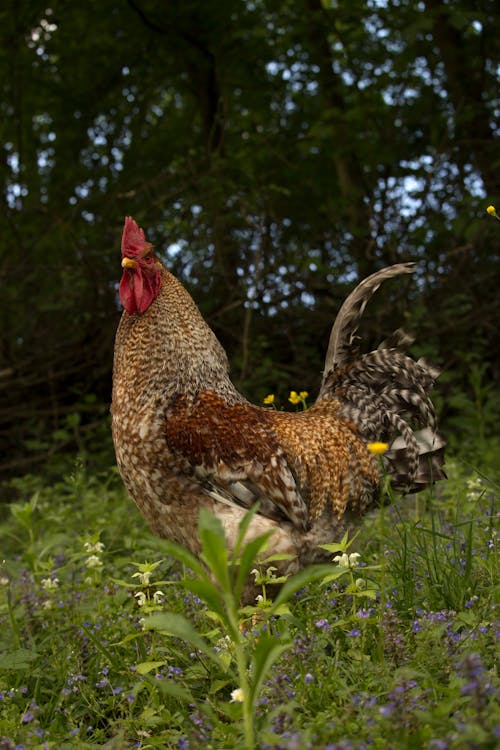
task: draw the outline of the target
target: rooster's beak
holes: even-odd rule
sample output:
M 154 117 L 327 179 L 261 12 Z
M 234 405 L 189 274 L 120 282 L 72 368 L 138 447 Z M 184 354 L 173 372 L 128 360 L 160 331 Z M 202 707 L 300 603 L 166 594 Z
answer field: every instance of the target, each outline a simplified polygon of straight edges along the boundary
M 136 260 L 126 257 L 125 256 L 122 260 L 121 266 L 124 268 L 130 269 L 134 269 L 138 266 L 138 262 Z

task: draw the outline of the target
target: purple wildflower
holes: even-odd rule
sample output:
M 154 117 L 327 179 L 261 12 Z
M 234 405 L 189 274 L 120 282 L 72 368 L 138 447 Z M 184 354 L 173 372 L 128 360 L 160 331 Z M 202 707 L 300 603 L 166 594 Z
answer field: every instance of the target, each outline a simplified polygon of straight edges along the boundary
M 479 596 L 475 595 L 470 598 L 472 599 L 466 602 L 465 603 L 465 607 L 469 609 L 473 607 L 476 601 L 478 600 L 478 597 Z
M 375 610 L 374 608 L 366 609 L 362 608 L 357 611 L 356 615 L 358 619 L 366 619 L 375 614 Z
M 391 715 L 394 711 L 395 710 L 395 706 L 393 703 L 389 703 L 384 706 L 379 707 L 379 712 L 381 716 L 387 717 Z
M 323 618 L 321 618 L 314 623 L 316 627 L 325 631 L 329 631 L 331 628 L 330 624 L 327 619 Z

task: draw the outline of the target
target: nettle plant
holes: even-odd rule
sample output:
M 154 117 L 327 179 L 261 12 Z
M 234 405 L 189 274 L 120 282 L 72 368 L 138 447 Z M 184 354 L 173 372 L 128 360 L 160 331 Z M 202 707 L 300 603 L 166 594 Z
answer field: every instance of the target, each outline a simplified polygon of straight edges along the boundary
M 178 583 L 207 606 L 207 619 L 214 625 L 203 634 L 185 614 L 158 610 L 143 619 L 143 629 L 158 634 L 157 649 L 162 652 L 165 637 L 170 645 L 170 657 L 178 638 L 192 648 L 192 659 L 204 665 L 210 685 L 209 694 L 219 694 L 216 708 L 234 722 L 240 719 L 245 748 L 255 748 L 258 721 L 256 714 L 260 693 L 276 662 L 294 643 L 289 627 L 293 619 L 287 603 L 310 583 L 321 580 L 325 584 L 341 579 L 347 579 L 346 594 L 353 598 L 353 612 L 359 607 L 359 598 L 374 597 L 375 593 L 365 578 L 356 577 L 354 572 L 359 554 L 346 552 L 351 543 L 346 535 L 340 544 L 325 546 L 330 551 L 337 554 L 333 563 L 310 566 L 290 578 L 276 577 L 273 563 L 284 556 L 264 556 L 270 532 L 246 542 L 245 537 L 256 508 L 242 519 L 236 544 L 232 555 L 228 550 L 222 525 L 218 519 L 205 510 L 200 512 L 199 529 L 201 552 L 199 560 L 184 548 L 172 542 L 161 542 L 162 549 L 185 566 L 194 576 L 186 576 Z M 241 606 L 240 602 L 246 580 L 251 575 L 263 589 L 254 606 Z M 188 686 L 162 681 L 161 689 L 193 705 L 197 700 Z M 273 600 L 268 597 L 268 587 L 280 584 L 281 588 Z M 225 694 L 229 699 L 219 700 Z M 140 604 L 139 592 L 135 595 Z

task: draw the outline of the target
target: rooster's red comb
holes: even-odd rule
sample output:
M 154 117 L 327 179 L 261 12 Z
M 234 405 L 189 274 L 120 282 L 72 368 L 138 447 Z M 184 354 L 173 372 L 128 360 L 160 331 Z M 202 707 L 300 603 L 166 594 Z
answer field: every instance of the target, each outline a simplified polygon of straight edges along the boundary
M 143 229 L 138 226 L 135 220 L 128 215 L 125 219 L 121 247 L 122 256 L 134 259 L 143 257 L 153 246 L 146 241 Z

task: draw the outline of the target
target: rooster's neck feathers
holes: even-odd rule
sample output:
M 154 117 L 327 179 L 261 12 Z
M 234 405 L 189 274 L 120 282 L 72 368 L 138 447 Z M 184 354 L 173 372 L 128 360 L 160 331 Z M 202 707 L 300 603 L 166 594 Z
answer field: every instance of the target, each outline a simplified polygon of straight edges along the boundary
M 179 281 L 162 266 L 161 271 L 161 283 L 158 295 L 142 315 L 123 315 L 118 331 L 115 352 L 126 355 L 127 363 L 122 362 L 121 370 L 135 394 L 154 380 L 164 393 L 194 395 L 203 389 L 215 390 L 232 402 L 244 400 L 236 390 L 229 378 L 229 367 L 226 353 L 215 335 L 204 320 L 191 297 Z

